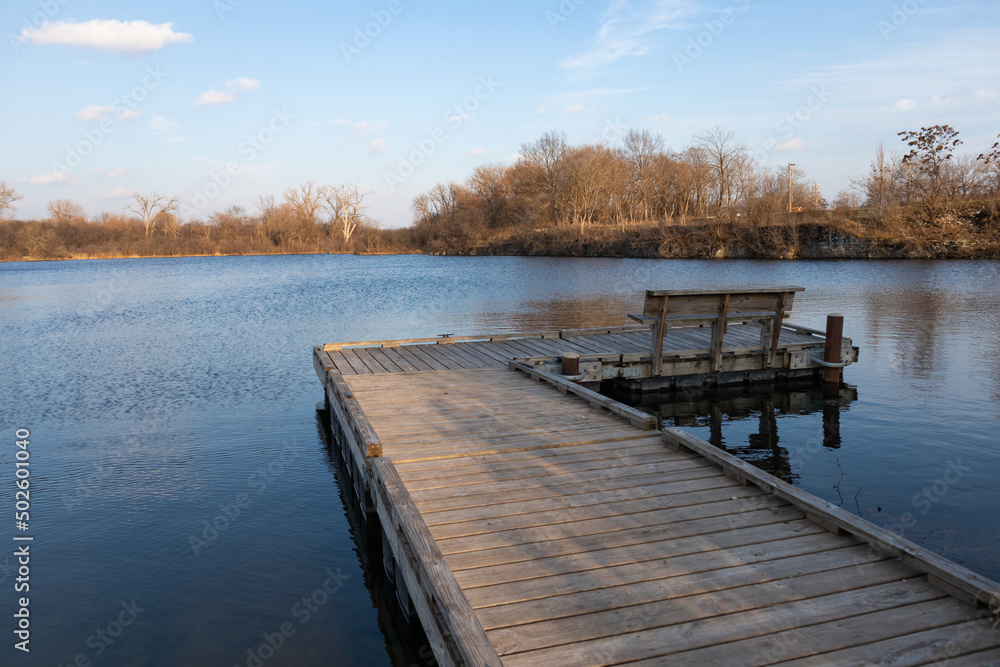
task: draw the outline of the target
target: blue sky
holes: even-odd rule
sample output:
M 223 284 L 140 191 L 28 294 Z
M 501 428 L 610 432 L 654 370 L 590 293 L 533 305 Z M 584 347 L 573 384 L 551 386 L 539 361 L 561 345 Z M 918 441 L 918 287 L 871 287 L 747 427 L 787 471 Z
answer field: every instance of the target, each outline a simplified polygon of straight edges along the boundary
M 967 151 L 978 155 L 1000 134 L 1000 2 L 981 0 L 952 4 L 923 0 L 830 3 L 752 0 L 727 2 L 591 0 L 474 2 L 331 2 L 236 0 L 154 3 L 95 0 L 6 1 L 0 75 L 4 89 L 1 179 L 23 194 L 18 217 L 44 217 L 48 200 L 68 198 L 83 204 L 88 214 L 125 209 L 134 191 L 178 196 L 186 218 L 205 217 L 234 203 L 252 209 L 259 195 L 276 195 L 308 179 L 317 184 L 355 183 L 372 190 L 368 214 L 386 227 L 409 225 L 411 199 L 440 181 L 462 181 L 480 164 L 513 160 L 521 144 L 549 130 L 564 130 L 573 144 L 605 140 L 615 145 L 629 127 L 661 132 L 669 147 L 680 150 L 698 133 L 716 124 L 734 130 L 760 159 L 776 166 L 795 161 L 830 199 L 866 169 L 877 142 L 902 148 L 897 132 L 945 122 L 960 130 Z

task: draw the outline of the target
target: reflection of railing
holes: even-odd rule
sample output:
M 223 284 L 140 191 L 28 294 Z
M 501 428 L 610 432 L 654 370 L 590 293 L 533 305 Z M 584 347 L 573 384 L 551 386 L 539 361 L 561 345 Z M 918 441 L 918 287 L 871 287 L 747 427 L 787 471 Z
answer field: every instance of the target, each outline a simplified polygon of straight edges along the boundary
M 778 415 L 822 415 L 822 446 L 830 450 L 838 449 L 841 443 L 840 416 L 857 398 L 857 388 L 847 385 L 835 386 L 819 386 L 811 378 L 797 382 L 787 383 L 778 390 L 773 384 L 709 389 L 684 389 L 664 394 L 630 395 L 614 395 L 618 399 L 655 416 L 659 427 L 709 428 L 708 441 L 723 450 L 740 453 L 766 471 L 786 480 L 793 479 L 787 448 L 780 446 Z M 731 441 L 727 443 L 724 433 L 724 423 L 752 421 L 758 420 L 758 428 L 740 445 Z

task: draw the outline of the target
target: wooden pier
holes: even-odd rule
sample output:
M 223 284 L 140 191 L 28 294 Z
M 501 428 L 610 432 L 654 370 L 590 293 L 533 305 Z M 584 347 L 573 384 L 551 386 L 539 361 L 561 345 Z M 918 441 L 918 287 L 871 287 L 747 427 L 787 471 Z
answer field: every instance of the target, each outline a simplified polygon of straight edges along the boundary
M 679 430 L 656 431 L 656 419 L 549 371 L 548 359 L 575 347 L 618 370 L 631 349 L 609 347 L 616 343 L 650 344 L 650 328 L 639 331 L 562 332 L 559 336 L 420 341 L 315 347 L 314 363 L 324 385 L 331 422 L 361 504 L 378 517 L 387 549 L 386 569 L 395 580 L 401 606 L 418 618 L 441 665 L 796 664 L 984 665 L 1000 663 L 1000 632 L 994 624 L 1000 586 L 775 478 Z M 790 355 L 781 330 L 771 339 L 774 364 Z M 723 362 L 731 327 L 717 336 Z M 664 350 L 676 351 L 674 332 L 664 331 Z

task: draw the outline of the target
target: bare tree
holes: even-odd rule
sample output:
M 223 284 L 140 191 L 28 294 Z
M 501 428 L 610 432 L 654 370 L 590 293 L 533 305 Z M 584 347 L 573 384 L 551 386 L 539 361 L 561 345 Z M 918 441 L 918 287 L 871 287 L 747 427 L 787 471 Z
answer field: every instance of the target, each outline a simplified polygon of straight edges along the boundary
M 285 202 L 299 221 L 303 223 L 315 223 L 319 211 L 324 200 L 324 187 L 316 187 L 311 181 L 301 185 L 289 188 L 285 193 Z
M 636 201 L 636 208 L 641 219 L 646 220 L 652 217 L 650 201 L 652 197 L 651 171 L 655 159 L 664 152 L 664 144 L 663 137 L 658 133 L 654 133 L 646 129 L 640 130 L 630 129 L 624 137 L 625 153 L 630 163 L 632 170 L 634 193 Z
M 539 140 L 521 145 L 521 161 L 525 163 L 540 182 L 546 195 L 544 205 L 550 222 L 554 225 L 558 225 L 562 216 L 562 199 L 565 193 L 566 177 L 564 160 L 568 147 L 565 133 L 552 131 L 545 133 Z
M 150 237 L 156 225 L 164 215 L 174 212 L 178 206 L 178 201 L 176 197 L 168 199 L 164 196 L 154 193 L 150 195 L 142 195 L 138 193 L 134 194 L 135 203 L 125 209 L 135 213 L 140 219 L 144 226 L 146 238 Z
M 899 158 L 897 154 L 887 154 L 883 144 L 879 142 L 876 148 L 875 157 L 871 163 L 868 175 L 862 178 L 851 180 L 851 186 L 863 196 L 867 205 L 875 211 L 876 215 L 880 215 L 895 202 L 896 179 L 899 171 Z M 848 201 L 839 195 L 837 200 Z
M 4 182 L 0 181 L 0 218 L 3 218 L 10 214 L 14 207 L 14 202 L 21 200 L 23 196 L 10 187 Z
M 68 199 L 60 199 L 50 201 L 47 206 L 49 214 L 49 218 L 54 222 L 60 223 L 65 222 L 78 222 L 86 220 L 86 215 L 83 206 Z
M 320 189 L 330 215 L 330 223 L 341 232 L 345 246 L 349 244 L 352 236 L 362 219 L 362 211 L 368 208 L 363 204 L 365 197 L 371 194 L 371 190 L 364 191 L 356 184 L 349 185 L 328 186 Z
M 710 170 L 714 181 L 715 203 L 720 214 L 728 216 L 736 199 L 734 191 L 734 172 L 738 169 L 747 153 L 746 145 L 737 139 L 734 131 L 716 126 L 699 135 L 695 135 L 695 147 L 701 151 Z

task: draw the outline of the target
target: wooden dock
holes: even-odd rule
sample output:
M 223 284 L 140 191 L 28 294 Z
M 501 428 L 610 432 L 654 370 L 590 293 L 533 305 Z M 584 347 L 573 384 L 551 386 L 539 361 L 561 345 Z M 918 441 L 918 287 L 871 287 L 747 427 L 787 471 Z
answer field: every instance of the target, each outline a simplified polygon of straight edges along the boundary
M 610 345 L 631 340 L 632 332 L 614 331 L 545 338 L 422 343 L 314 350 L 316 370 L 324 385 L 332 426 L 361 502 L 378 517 L 401 604 L 420 620 L 440 665 L 607 665 L 620 664 L 971 665 L 1000 664 L 1000 632 L 995 625 L 1000 586 L 777 479 L 675 428 L 657 432 L 655 418 L 578 385 L 529 360 L 554 356 L 571 343 L 590 352 L 630 354 Z

